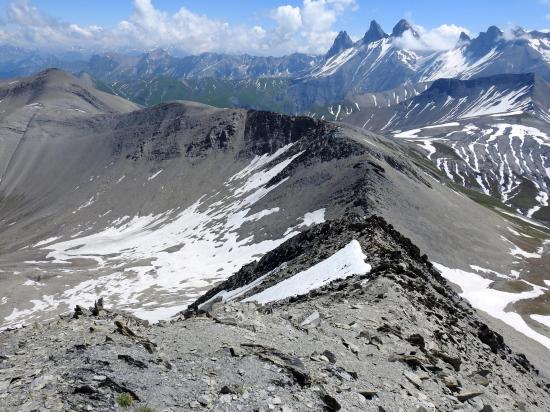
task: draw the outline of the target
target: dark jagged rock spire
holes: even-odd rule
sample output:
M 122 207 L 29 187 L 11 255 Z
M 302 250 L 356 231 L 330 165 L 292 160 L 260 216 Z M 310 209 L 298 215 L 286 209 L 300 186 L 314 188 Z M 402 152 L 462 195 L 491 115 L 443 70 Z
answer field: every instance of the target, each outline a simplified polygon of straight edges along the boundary
M 503 38 L 503 33 L 498 27 L 494 26 L 490 26 L 486 32 L 481 32 L 477 38 L 471 40 L 468 49 L 469 53 L 475 56 L 480 56 L 485 54 L 497 45 Z
M 459 39 L 459 43 L 463 44 L 465 43 L 469 43 L 471 40 L 470 36 L 464 32 L 462 31 L 460 34 Z
M 419 37 L 419 35 L 410 24 L 407 20 L 403 19 L 401 19 L 393 28 L 391 36 L 394 37 L 400 37 L 407 31 L 411 31 L 412 35 L 415 37 Z
M 388 34 L 386 34 L 380 25 L 374 20 L 372 20 L 370 24 L 370 26 L 368 30 L 365 34 L 362 40 L 363 44 L 366 44 L 377 41 L 381 39 L 389 37 L 388 36 Z
M 353 42 L 349 35 L 348 35 L 346 31 L 340 31 L 335 39 L 333 44 L 327 53 L 325 57 L 329 58 L 353 46 Z

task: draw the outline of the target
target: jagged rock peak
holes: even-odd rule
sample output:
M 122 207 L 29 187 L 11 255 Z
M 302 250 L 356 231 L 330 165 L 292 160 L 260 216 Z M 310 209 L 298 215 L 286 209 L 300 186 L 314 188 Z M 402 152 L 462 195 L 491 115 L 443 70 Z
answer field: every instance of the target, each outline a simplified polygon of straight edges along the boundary
M 331 57 L 353 46 L 353 42 L 352 40 L 346 31 L 340 31 L 335 39 L 333 44 L 329 50 L 326 55 L 327 58 Z
M 496 26 L 490 26 L 485 34 L 486 34 L 488 38 L 493 40 L 497 40 L 502 36 L 503 32 Z
M 393 28 L 391 36 L 394 37 L 401 37 L 404 33 L 405 32 L 409 30 L 415 38 L 420 36 L 408 21 L 404 19 L 401 19 Z
M 468 48 L 474 55 L 482 55 L 488 52 L 498 43 L 502 40 L 503 33 L 498 27 L 494 26 L 490 26 L 486 32 L 481 32 L 477 38 L 471 40 L 470 44 Z
M 384 38 L 387 38 L 388 36 L 384 31 L 380 25 L 374 20 L 372 20 L 370 24 L 370 26 L 368 30 L 365 34 L 362 41 L 365 45 L 366 44 L 377 41 Z
M 459 38 L 459 42 L 460 44 L 469 43 L 471 40 L 470 36 L 464 32 L 462 31 L 460 34 Z
M 521 27 L 514 27 L 516 28 L 512 29 L 512 34 L 517 37 L 527 36 L 529 34 Z

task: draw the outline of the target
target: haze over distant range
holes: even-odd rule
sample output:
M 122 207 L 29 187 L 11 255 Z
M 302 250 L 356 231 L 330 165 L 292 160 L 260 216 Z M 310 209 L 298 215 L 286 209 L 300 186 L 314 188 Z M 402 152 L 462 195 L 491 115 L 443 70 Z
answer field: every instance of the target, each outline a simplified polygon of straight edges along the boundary
M 282 55 L 296 52 L 322 54 L 329 48 L 339 30 L 345 28 L 355 41 L 362 37 L 367 22 L 373 17 L 384 26 L 388 26 L 403 16 L 412 22 L 419 37 L 403 36 L 402 48 L 425 51 L 448 50 L 456 44 L 461 32 L 474 36 L 493 23 L 504 29 L 504 37 L 513 37 L 513 27 L 518 25 L 530 29 L 544 30 L 550 18 L 550 6 L 548 1 L 536 0 L 517 2 L 500 2 L 496 8 L 493 2 L 478 2 L 468 1 L 446 5 L 442 12 L 435 1 L 425 1 L 418 4 L 398 1 L 387 4 L 380 1 L 344 0 L 305 0 L 301 1 L 271 0 L 256 4 L 249 0 L 225 6 L 222 2 L 129 0 L 113 2 L 96 1 L 92 4 L 76 1 L 61 6 L 40 0 L 0 0 L 0 44 L 47 51 L 95 53 L 116 50 L 144 51 L 161 47 L 177 54 L 196 54 L 205 52 L 242 53 L 265 55 Z

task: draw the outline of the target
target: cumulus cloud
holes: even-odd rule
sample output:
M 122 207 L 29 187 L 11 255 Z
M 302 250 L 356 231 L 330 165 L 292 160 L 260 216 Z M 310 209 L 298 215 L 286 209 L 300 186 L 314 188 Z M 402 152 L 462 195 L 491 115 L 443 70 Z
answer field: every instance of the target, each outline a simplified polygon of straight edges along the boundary
M 178 50 L 187 53 L 199 53 L 208 51 L 234 53 L 282 54 L 297 51 L 311 53 L 324 53 L 336 34 L 332 29 L 339 16 L 345 12 L 357 8 L 355 0 L 304 0 L 300 6 L 282 5 L 271 11 L 269 15 L 273 22 L 273 28 L 267 29 L 258 25 L 254 26 L 234 25 L 196 13 L 183 6 L 172 15 L 156 8 L 151 0 L 133 0 L 134 9 L 132 15 L 120 22 L 113 29 L 106 29 L 99 26 L 89 26 L 83 27 L 73 23 L 60 21 L 45 14 L 29 0 L 12 0 L 6 7 L 6 24 L 0 24 L 0 40 L 22 46 L 45 49 L 75 49 L 99 51 L 110 49 L 149 49 L 159 47 Z
M 270 14 L 276 24 L 275 35 L 272 41 L 280 47 L 296 51 L 308 53 L 324 53 L 331 45 L 337 33 L 332 30 L 339 16 L 348 11 L 355 11 L 358 7 L 355 0 L 304 0 L 300 8 L 287 5 L 279 6 Z
M 50 17 L 43 13 L 28 0 L 19 0 L 8 3 L 6 11 L 7 23 L 0 30 L 3 34 L 0 38 L 13 44 L 28 46 L 33 46 L 39 48 L 49 48 L 55 45 L 73 47 L 79 44 L 83 41 L 93 41 L 95 36 L 102 30 L 95 25 L 85 29 L 76 24 L 67 24 Z
M 414 29 L 418 34 L 416 37 L 410 30 L 405 32 L 401 38 L 397 38 L 394 42 L 396 46 L 401 48 L 419 51 L 437 51 L 448 50 L 452 48 L 457 44 L 461 32 L 471 35 L 468 29 L 463 27 L 452 24 L 444 24 L 440 26 L 430 30 L 418 25 L 413 25 Z
M 276 22 L 278 31 L 285 36 L 290 36 L 297 32 L 302 26 L 302 20 L 301 11 L 299 7 L 294 7 L 290 5 L 284 5 L 276 8 L 271 14 L 272 19 Z
M 168 13 L 155 7 L 153 0 L 133 0 L 133 13 L 110 29 L 97 26 L 83 26 L 59 20 L 47 15 L 33 4 L 31 0 L 11 0 L 6 7 L 6 22 L 0 23 L 0 42 L 26 47 L 51 50 L 77 50 L 98 52 L 113 50 L 147 50 L 159 47 L 190 54 L 207 52 L 244 53 L 280 55 L 295 52 L 322 54 L 328 50 L 337 34 L 334 30 L 339 18 L 345 13 L 357 10 L 356 0 L 304 0 L 298 5 L 283 4 L 267 13 L 272 23 L 267 28 L 259 25 L 251 26 L 230 24 L 222 20 L 211 18 L 182 7 L 174 13 Z M 445 24 L 429 31 L 420 26 L 413 26 L 419 34 L 418 38 L 407 32 L 395 42 L 395 46 L 416 50 L 444 50 L 454 47 L 461 31 L 469 32 L 465 28 L 450 24 Z

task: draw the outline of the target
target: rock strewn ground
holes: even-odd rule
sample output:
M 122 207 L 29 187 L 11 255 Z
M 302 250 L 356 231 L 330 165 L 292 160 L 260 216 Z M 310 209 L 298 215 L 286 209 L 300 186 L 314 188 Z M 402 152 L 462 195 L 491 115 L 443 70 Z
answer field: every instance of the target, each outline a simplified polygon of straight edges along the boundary
M 471 307 L 448 288 L 426 260 L 406 246 L 411 244 L 380 219 L 373 218 L 361 223 L 351 218 L 325 224 L 311 230 L 310 235 L 326 233 L 317 237 L 327 251 L 349 236 L 357 238 L 366 254 L 370 244 L 373 268 L 372 273 L 335 282 L 305 296 L 262 307 L 252 303 L 216 303 L 205 313 L 195 313 L 186 319 L 150 326 L 129 316 L 97 307 L 92 310 L 77 308 L 74 314 L 46 324 L 38 324 L 0 334 L 0 410 L 37 411 L 84 411 L 133 410 L 146 406 L 158 411 L 203 410 L 229 411 L 270 410 L 293 411 L 322 410 L 371 411 L 497 411 L 514 410 L 537 411 L 550 410 L 548 387 L 524 357 L 509 350 L 500 336 L 481 323 Z M 123 392 L 133 399 L 132 406 L 124 408 L 117 405 L 117 399 Z M 265 260 L 279 255 L 274 252 L 262 258 L 258 265 L 269 265 Z

